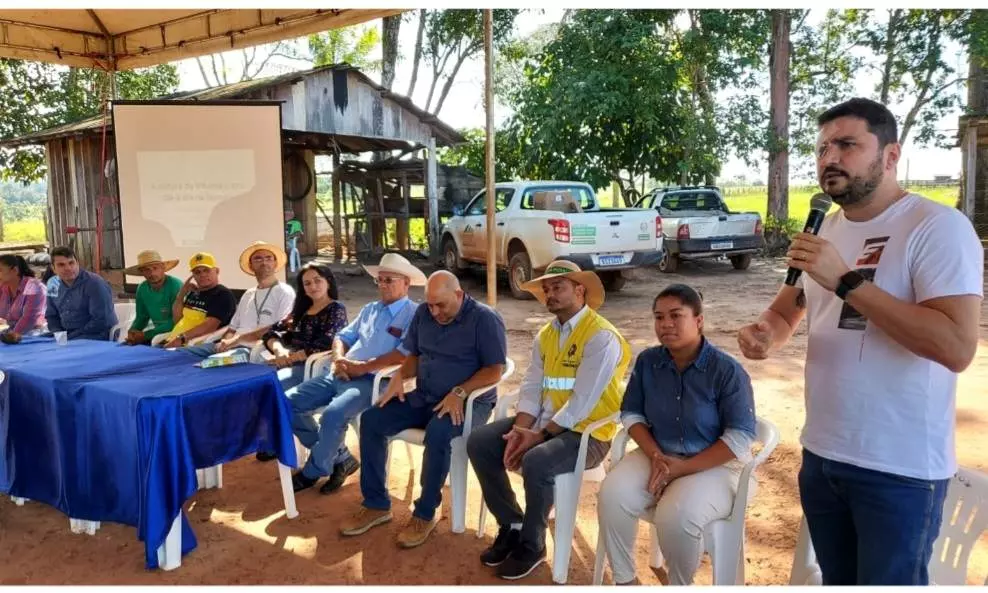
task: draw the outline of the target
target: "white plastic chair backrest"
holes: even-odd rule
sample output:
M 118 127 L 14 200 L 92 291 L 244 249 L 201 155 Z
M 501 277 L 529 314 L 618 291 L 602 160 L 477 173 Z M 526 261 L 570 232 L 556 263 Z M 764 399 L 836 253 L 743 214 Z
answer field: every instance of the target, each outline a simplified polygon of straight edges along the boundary
M 931 584 L 942 585 L 966 585 L 968 565 L 971 552 L 988 525 L 988 475 L 966 468 L 959 468 L 957 473 L 950 481 L 946 498 L 944 504 L 942 522 L 939 536 L 934 544 L 929 569 Z
M 136 302 L 130 301 L 125 302 L 119 302 L 114 304 L 114 309 L 119 323 L 123 323 L 131 321 L 136 317 Z

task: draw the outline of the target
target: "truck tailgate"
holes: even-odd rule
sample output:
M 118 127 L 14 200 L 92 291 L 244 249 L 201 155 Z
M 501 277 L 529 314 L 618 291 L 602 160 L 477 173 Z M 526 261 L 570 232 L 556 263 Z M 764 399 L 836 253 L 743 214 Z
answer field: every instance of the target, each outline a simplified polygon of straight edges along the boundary
M 655 233 L 655 210 L 637 209 L 624 209 L 607 211 L 566 214 L 571 226 L 571 252 L 579 254 L 627 254 L 630 261 L 630 254 L 637 251 L 646 251 L 658 249 Z
M 690 237 L 694 239 L 707 238 L 746 236 L 755 234 L 756 226 L 758 219 L 757 215 L 741 214 L 725 214 L 718 216 L 685 217 L 680 220 L 680 224 L 689 224 Z

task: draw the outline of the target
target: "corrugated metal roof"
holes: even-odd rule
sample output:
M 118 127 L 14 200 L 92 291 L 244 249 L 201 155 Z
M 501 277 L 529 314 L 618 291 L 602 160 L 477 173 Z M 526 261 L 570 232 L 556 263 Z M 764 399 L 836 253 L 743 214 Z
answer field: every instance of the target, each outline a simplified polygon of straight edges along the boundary
M 292 84 L 308 76 L 327 70 L 344 70 L 352 72 L 364 83 L 381 92 L 382 97 L 393 101 L 429 126 L 436 138 L 437 145 L 444 146 L 463 143 L 467 140 L 456 130 L 436 117 L 413 103 L 408 97 L 394 93 L 376 83 L 357 68 L 346 64 L 337 64 L 277 76 L 251 80 L 201 90 L 182 92 L 160 97 L 154 100 L 180 100 L 187 101 L 236 100 L 261 90 L 286 84 Z M 37 145 L 56 138 L 99 132 L 103 124 L 103 115 L 96 115 L 89 118 L 18 137 L 0 141 L 0 148 L 12 148 L 29 145 Z M 379 138 L 369 139 L 379 148 L 395 143 L 394 149 L 408 144 Z M 112 122 L 107 122 L 108 129 L 112 129 Z

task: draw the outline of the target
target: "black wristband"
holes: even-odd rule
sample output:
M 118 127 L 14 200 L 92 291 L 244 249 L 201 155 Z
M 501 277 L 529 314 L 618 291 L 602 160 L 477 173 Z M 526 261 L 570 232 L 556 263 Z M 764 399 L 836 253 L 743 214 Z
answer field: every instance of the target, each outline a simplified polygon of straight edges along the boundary
M 541 429 L 541 433 L 543 440 L 543 441 L 547 441 L 553 438 L 555 435 L 547 430 L 548 429 L 545 428 Z

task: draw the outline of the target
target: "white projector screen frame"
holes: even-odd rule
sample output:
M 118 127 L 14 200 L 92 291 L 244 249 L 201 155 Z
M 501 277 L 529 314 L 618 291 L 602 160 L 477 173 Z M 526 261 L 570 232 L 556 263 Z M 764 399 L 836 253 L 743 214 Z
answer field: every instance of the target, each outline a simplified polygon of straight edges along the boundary
M 281 113 L 279 102 L 243 101 L 114 101 L 112 110 L 117 183 L 119 191 L 122 244 L 125 267 L 135 264 L 138 252 L 148 249 L 157 250 L 164 259 L 180 259 L 179 265 L 169 273 L 184 280 L 190 276 L 188 261 L 198 251 L 212 252 L 218 262 L 221 283 L 229 288 L 244 290 L 256 285 L 256 279 L 240 271 L 239 255 L 251 243 L 259 240 L 285 247 L 282 175 Z M 285 270 L 278 277 L 285 281 Z

